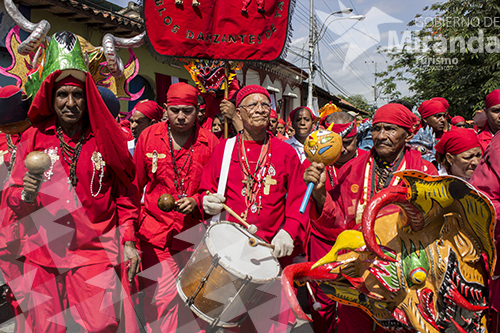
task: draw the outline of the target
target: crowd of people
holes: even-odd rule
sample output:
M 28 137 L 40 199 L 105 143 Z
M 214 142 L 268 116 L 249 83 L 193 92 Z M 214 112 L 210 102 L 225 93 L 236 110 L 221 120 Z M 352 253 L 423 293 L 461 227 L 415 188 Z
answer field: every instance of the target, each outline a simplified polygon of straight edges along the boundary
M 2 181 L 6 179 L 1 195 L 2 227 L 0 233 L 0 267 L 10 288 L 7 298 L 16 317 L 18 332 L 64 332 L 70 315 L 83 331 L 96 332 L 137 331 L 139 325 L 135 311 L 138 290 L 144 290 L 143 307 L 147 332 L 203 331 L 208 327 L 185 306 L 177 294 L 176 280 L 196 247 L 194 234 L 203 235 L 211 217 L 220 214 L 226 204 L 247 222 L 257 227 L 257 236 L 271 244 L 282 268 L 305 256 L 310 261 L 317 261 L 329 251 L 343 230 L 359 230 L 362 212 L 373 195 L 390 186 L 403 186 L 394 172 L 404 170 L 418 170 L 430 175 L 452 175 L 468 181 L 486 194 L 500 210 L 499 139 L 495 135 L 500 127 L 500 90 L 491 91 L 473 126 L 459 116 L 449 118 L 453 109 L 443 97 L 424 101 L 418 108 L 419 118 L 404 101 L 395 101 L 378 108 L 371 119 L 373 147 L 369 152 L 359 149 L 357 143 L 357 121 L 349 112 L 339 111 L 320 118 L 308 107 L 299 107 L 290 112 L 286 122 L 273 108 L 268 90 L 253 84 L 233 91 L 229 99 L 212 98 L 208 104 L 190 84 L 179 83 L 169 86 L 164 106 L 148 100 L 137 103 L 127 120 L 119 117 L 113 97 L 99 91 L 89 73 L 75 70 L 57 70 L 46 78 L 31 103 L 27 115 L 32 125 L 20 134 L 0 134 Z M 316 284 L 311 285 L 317 300 L 310 298 L 314 332 L 382 332 L 370 317 L 358 308 L 339 305 L 327 297 Z M 294 318 L 277 282 L 268 287 L 274 298 L 262 305 L 237 328 L 227 328 L 232 332 L 284 332 L 293 325 Z M 345 135 L 339 159 L 331 166 L 307 161 L 304 145 L 310 133 L 319 128 L 329 128 L 337 134 L 353 128 Z M 436 142 L 434 159 L 423 159 L 420 151 L 409 148 L 408 144 L 420 128 L 431 128 Z M 42 173 L 27 169 L 25 161 L 33 151 L 44 151 L 50 158 L 50 167 Z M 165 192 L 175 197 L 174 210 L 167 213 L 159 208 L 158 200 Z M 307 185 L 310 181 L 315 185 L 305 214 L 298 213 Z M 9 86 L 0 89 L 0 99 L 21 98 L 19 88 Z M 500 296 L 490 298 L 493 325 L 497 325 Z M 229 125 L 230 139 L 222 139 L 225 122 Z M 491 293 L 498 296 L 498 283 L 491 281 Z M 225 220 L 239 224 L 238 218 L 227 215 Z M 316 300 L 323 304 L 320 310 L 312 310 Z M 177 236 L 189 230 L 190 239 Z M 208 105 L 218 111 L 205 112 Z

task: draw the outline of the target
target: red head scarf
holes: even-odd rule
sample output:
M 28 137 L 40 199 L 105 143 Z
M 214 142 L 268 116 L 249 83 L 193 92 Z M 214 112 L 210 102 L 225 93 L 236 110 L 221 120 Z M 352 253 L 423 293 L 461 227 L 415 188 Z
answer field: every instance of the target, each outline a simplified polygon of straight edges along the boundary
M 340 133 L 347 128 L 353 123 L 354 123 L 353 129 L 352 129 L 350 133 L 348 133 L 346 137 L 352 137 L 356 135 L 357 135 L 357 131 L 356 120 L 355 121 L 344 124 L 334 124 L 332 127 L 332 131 L 336 133 Z M 332 124 L 327 121 L 327 119 L 329 115 L 327 115 L 322 118 L 319 125 L 326 129 Z
M 133 111 L 137 111 L 141 113 L 151 120 L 155 120 L 160 121 L 163 115 L 164 111 L 156 102 L 148 100 L 142 100 L 144 101 L 140 101 L 134 108 Z
M 494 106 L 500 104 L 500 89 L 495 89 L 497 90 L 494 90 L 487 95 L 485 103 L 486 104 L 486 108 L 489 108 Z
M 99 151 L 102 155 L 106 163 L 113 171 L 124 185 L 129 186 L 134 179 L 135 175 L 135 166 L 128 150 L 124 134 L 116 121 L 108 110 L 98 91 L 90 73 L 85 72 L 85 89 L 87 109 L 92 132 L 96 140 Z M 34 98 L 28 113 L 29 120 L 34 124 L 43 120 L 55 114 L 52 102 L 52 94 L 55 88 L 56 80 L 61 74 L 62 70 L 56 70 L 44 80 Z
M 192 86 L 188 84 L 183 82 L 179 82 L 174 84 L 169 87 L 166 97 L 167 105 L 187 105 L 198 106 L 198 97 L 199 93 L 197 89 Z
M 313 121 L 317 118 L 316 117 L 313 113 L 309 108 L 304 106 L 301 106 L 294 109 L 294 110 L 290 112 L 289 117 L 289 121 L 292 122 L 293 122 L 294 117 L 296 112 L 302 109 L 303 109 L 307 110 L 310 114 Z
M 442 102 L 435 100 L 428 100 L 426 101 L 425 101 L 419 106 L 418 111 L 420 113 L 422 120 L 426 118 L 435 114 L 441 113 L 445 113 L 446 109 Z
M 455 125 L 460 122 L 465 122 L 465 119 L 461 116 L 456 116 L 452 118 L 451 119 L 451 125 Z
M 382 122 L 397 125 L 407 129 L 411 132 L 413 132 L 414 127 L 418 122 L 418 117 L 412 113 L 409 109 L 402 105 L 394 103 L 390 103 L 378 108 L 373 117 L 373 125 Z
M 13 85 L 9 85 L 7 86 L 2 87 L 4 88 L 0 88 L 0 98 L 7 98 L 12 96 L 17 93 L 21 90 L 19 87 Z
M 435 97 L 430 100 L 441 102 L 439 103 L 442 103 L 446 110 L 450 109 L 449 108 L 449 104 L 448 102 L 445 98 L 439 97 Z
M 258 85 L 248 85 L 239 90 L 236 97 L 236 106 L 238 107 L 244 98 L 252 94 L 259 93 L 265 95 L 270 101 L 271 99 L 269 93 L 266 89 Z
M 278 123 L 286 126 L 286 122 L 282 119 L 280 119 L 279 118 Z
M 270 116 L 270 118 L 278 119 L 278 117 L 277 112 L 273 109 L 271 109 Z
M 472 129 L 462 128 L 453 128 L 453 129 L 443 134 L 441 140 L 434 146 L 437 152 L 443 155 L 447 153 L 454 155 L 459 154 L 463 152 L 476 147 L 481 147 L 476 133 Z

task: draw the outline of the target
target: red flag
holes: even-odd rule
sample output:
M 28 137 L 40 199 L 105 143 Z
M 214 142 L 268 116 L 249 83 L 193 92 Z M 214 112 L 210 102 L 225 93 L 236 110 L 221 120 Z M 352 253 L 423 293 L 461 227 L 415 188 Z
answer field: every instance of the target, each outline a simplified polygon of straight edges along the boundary
M 295 0 L 164 0 L 145 0 L 144 11 L 148 41 L 159 55 L 183 58 L 196 58 L 213 59 L 273 61 L 280 57 L 288 40 L 288 30 L 290 18 L 291 3 Z

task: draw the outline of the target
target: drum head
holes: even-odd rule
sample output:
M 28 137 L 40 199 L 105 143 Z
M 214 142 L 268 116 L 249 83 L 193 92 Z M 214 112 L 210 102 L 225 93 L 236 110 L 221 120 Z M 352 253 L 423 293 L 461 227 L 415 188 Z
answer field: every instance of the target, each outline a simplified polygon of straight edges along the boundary
M 260 242 L 265 242 L 257 236 L 251 234 L 245 229 L 236 224 L 228 222 L 222 222 L 211 226 L 208 231 L 206 242 L 208 248 L 212 255 L 218 254 L 220 258 L 219 264 L 227 270 L 239 277 L 243 278 L 247 275 L 252 277 L 252 283 L 266 283 L 270 280 L 278 276 L 280 267 L 278 261 L 272 254 L 272 249 L 261 245 L 253 246 L 249 245 L 249 239 L 253 238 Z

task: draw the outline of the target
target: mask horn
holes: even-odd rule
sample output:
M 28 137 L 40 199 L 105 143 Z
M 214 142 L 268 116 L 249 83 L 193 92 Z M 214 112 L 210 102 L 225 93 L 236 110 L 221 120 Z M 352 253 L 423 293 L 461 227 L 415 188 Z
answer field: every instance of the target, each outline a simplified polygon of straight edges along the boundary
M 119 38 L 109 33 L 104 36 L 102 42 L 103 49 L 107 64 L 108 69 L 113 77 L 121 77 L 124 72 L 124 67 L 123 63 L 121 59 L 117 54 L 116 47 L 131 48 L 135 48 L 139 47 L 144 44 L 145 34 L 146 36 L 146 30 L 140 34 L 134 37 L 130 38 Z
M 50 23 L 46 20 L 42 20 L 37 24 L 33 23 L 26 19 L 13 2 L 12 0 L 5 0 L 4 3 L 6 10 L 9 15 L 18 26 L 22 29 L 30 33 L 29 37 L 19 45 L 17 50 L 19 54 L 24 56 L 29 54 L 33 52 L 40 44 L 45 38 L 47 34 L 51 27 Z

